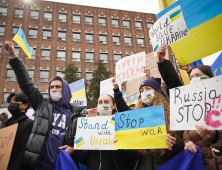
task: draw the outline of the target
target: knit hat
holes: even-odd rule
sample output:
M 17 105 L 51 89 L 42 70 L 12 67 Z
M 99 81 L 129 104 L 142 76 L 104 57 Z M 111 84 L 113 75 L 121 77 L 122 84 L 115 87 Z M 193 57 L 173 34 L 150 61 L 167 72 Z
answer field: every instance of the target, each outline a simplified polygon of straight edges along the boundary
M 161 78 L 149 78 L 151 79 L 144 80 L 141 84 L 139 90 L 140 92 L 140 89 L 144 86 L 149 86 L 160 92 L 161 92 Z

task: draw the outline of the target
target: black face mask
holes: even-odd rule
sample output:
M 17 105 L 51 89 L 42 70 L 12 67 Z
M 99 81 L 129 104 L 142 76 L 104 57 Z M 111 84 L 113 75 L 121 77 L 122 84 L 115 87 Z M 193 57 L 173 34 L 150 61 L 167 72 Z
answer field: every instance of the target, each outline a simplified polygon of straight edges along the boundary
M 21 104 L 17 103 L 10 103 L 8 107 L 9 112 L 13 115 L 11 116 L 13 116 L 19 113 L 20 112 L 19 105 Z

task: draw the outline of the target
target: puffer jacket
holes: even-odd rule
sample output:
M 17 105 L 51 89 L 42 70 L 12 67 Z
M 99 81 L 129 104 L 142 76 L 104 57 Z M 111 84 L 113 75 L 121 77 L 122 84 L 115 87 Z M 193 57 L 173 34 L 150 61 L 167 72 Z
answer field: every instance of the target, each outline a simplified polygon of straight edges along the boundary
M 29 102 L 31 106 L 35 111 L 35 117 L 33 126 L 31 134 L 27 142 L 25 151 L 24 152 L 23 166 L 25 166 L 24 169 L 29 169 L 36 170 L 41 159 L 42 152 L 51 127 L 53 119 L 53 106 L 51 100 L 44 98 L 39 90 L 35 85 L 33 81 L 29 76 L 29 74 L 24 64 L 20 58 L 18 57 L 13 59 L 10 59 L 9 63 L 14 71 L 20 88 L 25 95 L 26 95 Z M 83 108 L 75 105 L 74 104 L 70 104 L 71 111 L 70 116 L 68 123 L 67 129 L 63 143 L 64 145 L 68 145 L 73 147 L 74 143 L 74 138 L 76 131 L 77 119 L 80 115 Z
M 183 137 L 184 143 L 184 144 L 190 141 L 191 141 L 196 145 L 201 147 L 202 158 L 205 170 L 222 170 L 222 158 L 215 158 L 212 154 L 211 150 L 211 146 L 218 150 L 222 153 L 222 130 L 217 131 L 217 135 L 213 141 L 209 142 L 203 140 L 197 132 L 198 131 L 193 130 L 191 131 L 184 131 Z M 161 75 L 168 89 L 168 95 L 169 93 L 169 89 L 174 88 L 179 86 L 183 86 L 179 79 L 176 72 L 171 63 L 168 59 L 163 61 L 164 62 L 158 63 L 158 68 Z
M 182 140 L 183 132 L 184 131 L 178 131 L 177 134 L 178 135 L 176 138 L 176 144 L 173 146 L 172 151 L 170 151 L 166 149 L 166 153 L 162 155 L 161 154 L 158 150 L 156 150 L 153 152 L 152 153 L 150 149 L 147 149 L 148 154 L 144 156 L 140 156 L 136 161 L 137 163 L 134 169 L 137 170 L 153 170 L 158 167 L 165 163 L 171 159 L 180 152 L 184 149 L 184 145 Z M 116 102 L 117 110 L 120 112 L 130 110 L 129 106 L 127 106 L 122 96 L 122 94 L 119 90 L 119 88 L 115 89 L 114 90 L 114 98 Z M 143 107 L 147 107 L 146 105 Z M 136 154 L 136 149 L 135 152 Z

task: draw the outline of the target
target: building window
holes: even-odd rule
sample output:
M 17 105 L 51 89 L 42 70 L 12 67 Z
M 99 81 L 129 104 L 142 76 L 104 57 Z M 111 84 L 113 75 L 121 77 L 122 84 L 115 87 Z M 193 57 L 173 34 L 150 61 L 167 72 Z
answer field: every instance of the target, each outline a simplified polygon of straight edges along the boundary
M 7 72 L 7 74 L 6 79 L 9 80 L 16 80 L 16 77 L 14 71 L 12 69 L 8 69 Z
M 149 23 L 148 21 L 147 26 L 149 31 L 150 29 L 153 25 L 153 23 Z
M 86 24 L 94 25 L 93 24 L 93 17 L 86 16 L 85 18 Z
M 99 18 L 99 25 L 104 26 L 106 26 L 106 19 L 104 18 Z
M 66 14 L 59 14 L 59 22 L 66 22 Z
M 104 53 L 100 53 L 100 58 L 101 62 L 106 63 L 108 63 L 108 54 Z
M 14 47 L 14 48 L 16 55 L 19 55 L 19 47 Z
M 121 59 L 121 55 L 119 54 L 114 54 L 114 61 L 115 63 L 119 61 Z
M 37 29 L 29 29 L 29 38 L 37 38 Z
M 52 21 L 52 12 L 44 12 L 44 20 Z
M 45 82 L 48 81 L 49 75 L 49 71 L 40 71 L 40 80 L 41 82 Z
M 7 14 L 7 7 L 4 7 L 0 6 L 0 15 L 2 15 L 6 16 Z
M 65 41 L 66 39 L 66 32 L 64 32 L 58 31 L 58 40 L 62 40 Z
M 13 32 L 12 30 L 13 37 L 15 35 L 19 27 L 13 27 Z
M 99 38 L 100 43 L 105 43 L 106 45 L 107 41 L 107 36 L 105 35 L 100 35 Z
M 136 29 L 142 29 L 142 22 L 136 21 L 135 20 Z
M 39 11 L 31 10 L 31 19 L 38 19 L 39 17 Z
M 30 78 L 32 78 L 33 80 L 34 76 L 34 70 L 28 70 L 28 71 Z
M 151 39 L 149 39 L 150 43 L 150 47 L 152 47 L 152 43 Z
M 49 60 L 50 58 L 50 50 L 42 50 L 41 57 L 41 59 L 45 60 Z
M 80 16 L 78 15 L 73 15 L 73 23 L 80 23 Z
M 113 44 L 120 44 L 120 38 L 117 36 L 113 36 Z
M 89 80 L 93 78 L 93 73 L 86 73 L 86 80 Z
M 126 20 L 123 20 L 123 27 L 126 28 L 130 28 L 130 21 Z
M 132 37 L 125 37 L 125 45 L 129 45 L 128 46 L 132 45 L 131 38 Z
M 63 51 L 57 51 L 57 60 L 65 61 L 65 53 L 67 52 Z
M 80 42 L 80 33 L 73 33 L 73 41 L 77 41 Z
M 23 18 L 23 9 L 15 9 L 15 17 L 18 17 Z
M 35 59 L 35 56 L 36 50 L 37 49 L 33 48 L 32 55 L 31 54 L 31 59 Z M 30 59 L 28 58 L 30 57 L 26 56 L 27 59 Z
M 80 72 L 76 72 L 76 76 L 81 77 L 81 73 Z
M 138 38 L 137 37 L 138 46 L 144 46 L 144 39 Z
M 4 36 L 5 26 L 0 26 L 0 35 Z
M 112 27 L 119 27 L 119 24 L 117 19 L 112 19 Z
M 7 105 L 8 104 L 7 99 L 10 94 L 10 92 L 4 92 L 3 103 L 3 105 Z
M 63 72 L 57 71 L 56 74 L 56 76 L 61 76 L 59 77 L 64 78 L 65 76 L 65 74 L 61 73 Z
M 86 42 L 90 42 L 93 43 L 93 34 L 86 34 Z
M 72 61 L 81 61 L 80 58 L 80 52 L 72 52 Z
M 86 62 L 93 62 L 94 54 L 95 53 L 86 53 Z
M 43 39 L 51 39 L 51 30 L 43 30 Z

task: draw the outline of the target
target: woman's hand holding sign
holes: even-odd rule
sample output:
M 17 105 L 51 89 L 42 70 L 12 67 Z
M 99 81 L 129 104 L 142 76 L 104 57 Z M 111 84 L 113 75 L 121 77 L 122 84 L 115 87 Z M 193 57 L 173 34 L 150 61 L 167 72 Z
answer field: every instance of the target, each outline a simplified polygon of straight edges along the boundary
M 113 85 L 114 89 L 115 89 L 119 88 L 118 84 L 114 84 L 116 83 L 116 76 L 114 76 L 114 78 L 112 80 Z
M 171 136 L 170 134 L 166 134 L 165 137 L 166 138 L 166 142 L 168 145 L 168 150 L 172 150 L 172 148 L 176 143 L 176 138 Z
M 216 131 L 214 130 L 210 130 L 201 125 L 195 125 L 196 129 L 197 127 L 197 132 L 201 137 L 203 140 L 211 142 L 216 136 Z

